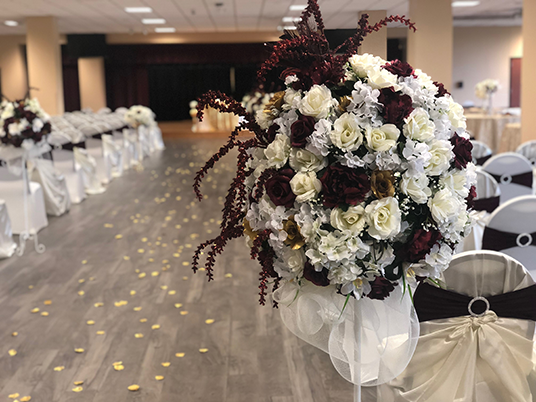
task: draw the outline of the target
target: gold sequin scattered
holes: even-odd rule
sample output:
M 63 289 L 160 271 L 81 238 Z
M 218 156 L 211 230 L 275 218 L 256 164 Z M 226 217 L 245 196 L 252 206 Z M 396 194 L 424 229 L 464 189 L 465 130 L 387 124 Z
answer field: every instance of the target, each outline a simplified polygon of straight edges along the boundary
M 204 321 L 206 322 L 205 323 L 209 325 L 214 323 L 216 321 L 213 319 L 208 319 Z
M 44 303 L 44 305 L 51 305 L 52 303 L 52 301 L 50 300 L 46 300 L 42 303 Z
M 146 273 L 143 272 L 141 273 L 137 276 L 141 279 L 145 277 L 146 277 Z
M 180 254 L 179 253 L 175 253 L 174 252 L 173 257 L 178 258 L 180 257 Z
M 157 271 L 153 271 L 151 274 L 151 276 L 155 277 L 159 275 L 161 273 Z
M 188 311 L 182 311 L 181 310 L 180 315 L 187 315 L 188 313 Z
M 76 348 L 73 350 L 77 353 L 84 353 L 85 350 L 82 348 Z
M 29 312 L 33 313 L 37 313 L 41 310 L 40 309 L 36 307 L 36 308 L 33 309 Z
M 53 370 L 56 372 L 60 372 L 64 370 L 65 368 L 65 366 L 57 366 L 56 368 L 55 366 Z
M 122 239 L 123 237 L 123 235 L 121 234 L 117 234 L 115 237 L 115 239 Z
M 98 307 L 96 308 L 104 306 L 104 303 L 100 302 L 98 302 L 94 304 L 94 307 Z
M 178 309 L 182 307 L 184 305 L 181 303 L 177 303 L 173 306 Z
M 77 386 L 72 389 L 73 392 L 78 392 L 76 393 L 83 391 L 83 387 L 81 386 Z
M 136 307 L 134 307 L 133 310 L 137 312 L 141 311 L 142 309 L 142 307 L 140 306 Z
M 164 380 L 164 376 L 158 375 L 156 377 L 155 375 L 155 379 L 158 381 L 160 381 Z
M 180 358 L 185 356 L 185 353 L 183 352 L 179 352 L 181 353 L 176 353 L 175 356 Z
M 41 316 L 45 317 L 49 316 L 49 313 L 45 311 L 43 311 L 42 313 L 41 311 Z
M 200 348 L 199 351 L 201 353 L 207 353 L 208 351 L 208 349 L 206 348 Z
M 161 365 L 166 368 L 170 366 L 172 364 L 169 362 L 162 362 Z
M 96 335 L 104 335 L 105 333 L 105 331 L 101 330 L 97 331 L 96 330 Z
M 114 304 L 116 307 L 120 307 L 128 304 L 128 301 L 122 300 L 120 301 L 114 303 Z
M 199 271 L 206 271 L 206 268 L 202 267 L 197 270 Z
M 138 321 L 141 323 L 143 323 L 147 322 L 147 318 L 142 318 Z
M 138 339 L 143 338 L 144 335 L 141 333 L 137 333 L 133 336 Z
M 151 326 L 152 330 L 155 330 L 160 329 L 161 326 L 157 324 Z
M 134 384 L 129 386 L 126 388 L 130 391 L 134 392 L 139 390 L 140 388 L 140 386 L 136 384 Z
M 148 261 L 150 262 L 154 262 L 154 258 L 149 258 Z
M 85 295 L 85 292 L 83 290 L 79 290 L 81 291 L 78 291 L 78 295 L 81 296 Z
M 95 323 L 95 321 L 91 320 L 89 320 L 85 323 L 88 325 L 94 325 Z

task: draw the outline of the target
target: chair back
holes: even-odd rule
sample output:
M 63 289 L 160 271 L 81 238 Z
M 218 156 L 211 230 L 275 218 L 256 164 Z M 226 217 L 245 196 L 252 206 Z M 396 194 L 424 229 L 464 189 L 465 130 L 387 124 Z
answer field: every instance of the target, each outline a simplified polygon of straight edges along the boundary
M 532 165 L 536 165 L 536 140 L 531 140 L 533 141 L 529 141 L 522 144 L 517 148 L 516 153 L 523 155 L 526 158 L 530 161 Z
M 477 178 L 476 185 L 476 193 L 477 195 L 475 199 L 482 199 L 494 197 L 500 195 L 500 188 L 496 180 L 488 173 L 480 169 L 477 169 L 476 174 Z
M 476 165 L 483 165 L 484 162 L 492 156 L 492 152 L 491 148 L 484 143 L 480 141 L 476 140 L 471 140 L 473 147 L 472 153 L 473 161 Z
M 497 181 L 501 190 L 501 204 L 513 198 L 520 196 L 529 195 L 533 193 L 532 186 L 533 185 L 532 166 L 528 160 L 522 155 L 515 153 L 504 153 L 492 157 L 483 165 L 482 169 L 492 175 Z

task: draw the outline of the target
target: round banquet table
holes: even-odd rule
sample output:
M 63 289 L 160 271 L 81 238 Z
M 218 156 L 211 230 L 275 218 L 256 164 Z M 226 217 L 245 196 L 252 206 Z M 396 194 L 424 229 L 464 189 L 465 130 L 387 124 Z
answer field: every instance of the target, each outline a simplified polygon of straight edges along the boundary
M 511 149 L 501 149 L 501 138 L 506 125 L 510 123 L 520 123 L 520 116 L 496 114 L 491 115 L 479 113 L 480 114 L 474 114 L 470 113 L 466 115 L 467 123 L 467 131 L 477 140 L 485 143 L 492 149 L 494 153 L 500 152 L 515 151 L 515 147 Z

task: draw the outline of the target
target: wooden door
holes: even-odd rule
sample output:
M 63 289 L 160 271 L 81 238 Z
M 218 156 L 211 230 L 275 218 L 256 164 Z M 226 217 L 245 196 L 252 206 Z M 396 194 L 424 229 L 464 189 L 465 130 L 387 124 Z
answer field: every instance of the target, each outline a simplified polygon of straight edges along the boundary
M 510 107 L 520 107 L 521 99 L 521 58 L 511 58 L 510 65 Z

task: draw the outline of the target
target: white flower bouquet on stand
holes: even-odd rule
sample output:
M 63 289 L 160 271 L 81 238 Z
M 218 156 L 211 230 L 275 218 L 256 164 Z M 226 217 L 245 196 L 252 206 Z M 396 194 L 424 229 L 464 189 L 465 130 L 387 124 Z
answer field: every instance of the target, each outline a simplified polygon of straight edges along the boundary
M 492 79 L 486 79 L 476 84 L 475 89 L 475 95 L 480 99 L 484 100 L 484 108 L 487 110 L 488 114 L 492 114 L 493 111 L 492 106 L 492 100 L 493 94 L 497 92 L 499 88 L 499 81 Z
M 474 169 L 462 106 L 454 102 L 444 87 L 419 70 L 399 61 L 387 62 L 376 56 L 355 54 L 364 36 L 391 21 L 401 22 L 413 29 L 413 24 L 401 17 L 390 17 L 371 27 L 365 15 L 359 22 L 358 33 L 341 47 L 331 51 L 324 35 L 322 21 L 316 1 L 310 0 L 298 26 L 298 35 L 291 35 L 275 45 L 272 55 L 261 68 L 260 76 L 273 69 L 280 70 L 286 89 L 277 93 L 254 118 L 237 102 L 220 93 L 209 93 L 199 100 L 199 116 L 206 105 L 243 115 L 247 121 L 236 128 L 230 139 L 197 175 L 194 187 L 198 197 L 202 198 L 199 188 L 201 180 L 214 163 L 235 146 L 239 151 L 237 173 L 226 200 L 220 236 L 199 245 L 192 264 L 197 269 L 202 251 L 208 247 L 206 269 L 210 280 L 215 259 L 230 239 L 246 234 L 252 257 L 258 260 L 262 268 L 260 290 L 261 305 L 265 303 L 269 283 L 273 285 L 273 298 L 287 327 L 296 335 L 328 353 L 339 374 L 358 386 L 379 384 L 390 380 L 402 372 L 412 356 L 418 336 L 419 329 L 407 281 L 437 280 L 448 266 L 456 247 L 469 231 L 471 223 L 467 209 L 473 195 Z M 243 141 L 236 138 L 243 128 L 255 133 L 255 138 Z

